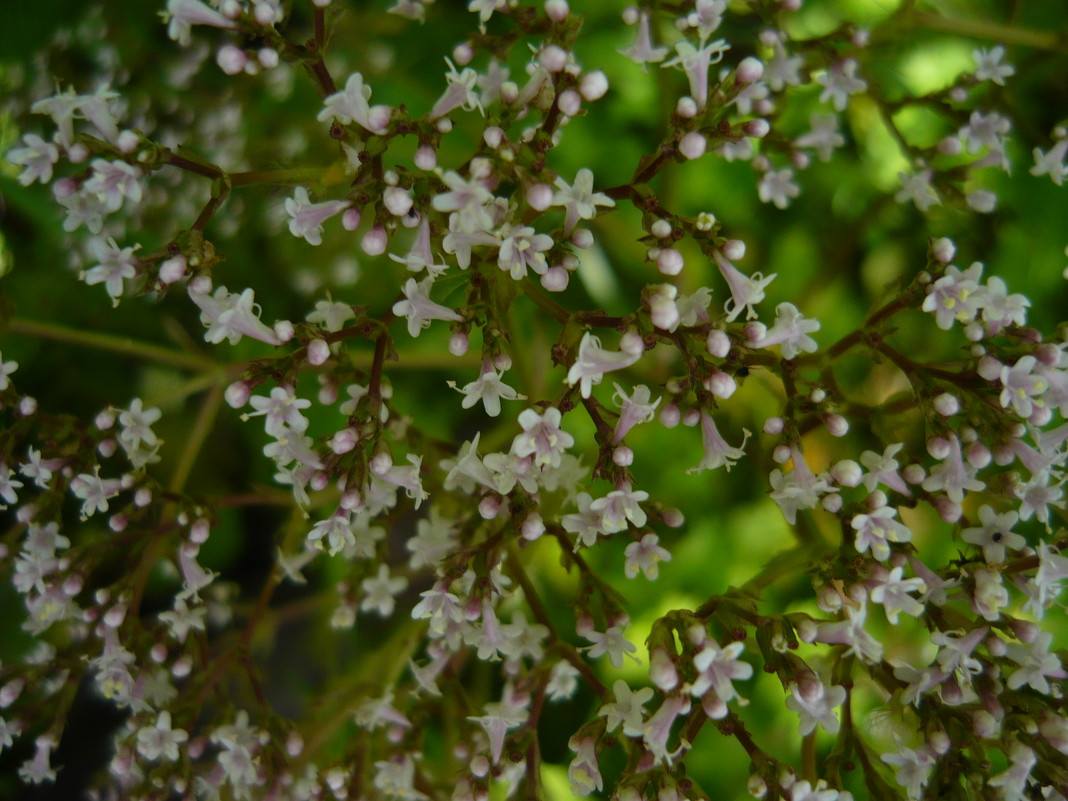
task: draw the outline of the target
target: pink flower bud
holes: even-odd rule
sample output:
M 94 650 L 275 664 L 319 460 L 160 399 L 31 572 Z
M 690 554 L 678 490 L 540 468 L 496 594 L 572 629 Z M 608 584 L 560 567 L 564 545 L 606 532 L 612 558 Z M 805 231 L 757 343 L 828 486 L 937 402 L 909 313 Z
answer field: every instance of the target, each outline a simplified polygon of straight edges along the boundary
M 703 135 L 695 131 L 691 131 L 683 136 L 679 142 L 679 150 L 686 158 L 691 160 L 699 158 L 706 152 L 707 146 L 707 140 Z
M 496 518 L 500 509 L 500 499 L 496 496 L 486 496 L 480 502 L 478 506 L 478 510 L 481 517 L 486 520 L 492 520 Z
M 467 43 L 461 43 L 455 47 L 452 53 L 452 58 L 455 63 L 461 67 L 470 63 L 474 56 L 474 51 L 471 45 Z
M 448 347 L 451 354 L 458 357 L 464 355 L 467 351 L 469 347 L 469 335 L 465 332 L 461 331 L 452 334 L 449 341 Z
M 173 284 L 182 278 L 186 272 L 187 263 L 184 255 L 178 255 L 162 262 L 159 267 L 158 275 L 160 282 L 166 285 Z
M 547 291 L 554 292 L 560 292 L 565 290 L 568 286 L 570 277 L 568 272 L 562 265 L 556 265 L 548 269 L 541 277 L 540 281 L 542 285 Z
M 366 232 L 361 240 L 361 248 L 366 255 L 373 256 L 381 255 L 386 250 L 388 243 L 388 238 L 385 229 L 381 226 L 375 226 Z
M 931 254 L 934 259 L 942 263 L 947 264 L 954 260 L 955 252 L 955 245 L 949 238 L 940 238 L 931 241 Z
M 781 434 L 784 429 L 784 422 L 781 417 L 768 417 L 765 422 L 763 428 L 764 433 L 771 435 L 776 435 Z
M 171 672 L 175 678 L 183 678 L 189 675 L 192 669 L 192 660 L 190 656 L 186 655 L 181 657 L 172 665 Z
M 736 239 L 731 239 L 724 242 L 722 250 L 724 257 L 730 261 L 735 262 L 741 260 L 745 255 L 747 251 L 746 243 L 742 240 Z
M 764 138 L 770 131 L 770 124 L 764 119 L 758 118 L 745 122 L 742 127 L 744 132 L 747 136 L 755 138 Z
M 823 416 L 823 421 L 829 433 L 835 437 L 841 437 L 848 433 L 849 427 L 848 421 L 841 414 L 831 413 Z
M 957 413 L 960 409 L 960 405 L 958 399 L 954 396 L 948 393 L 942 393 L 932 400 L 932 406 L 938 414 L 948 417 Z
M 383 204 L 390 213 L 396 216 L 405 216 L 413 206 L 413 200 L 408 191 L 399 187 L 388 187 L 383 193 Z M 365 252 L 367 249 L 365 236 L 364 245 Z M 369 255 L 378 255 L 374 254 L 369 253 Z
M 619 445 L 614 450 L 612 456 L 613 462 L 617 465 L 623 467 L 629 466 L 633 463 L 634 455 L 632 450 L 628 447 L 624 445 Z
M 596 101 L 605 95 L 609 87 L 607 79 L 605 75 L 602 71 L 599 70 L 586 73 L 582 76 L 579 87 L 579 91 L 584 99 L 589 102 Z
M 343 212 L 341 220 L 343 228 L 348 231 L 354 231 L 359 227 L 361 220 L 361 213 L 359 209 L 354 207 L 350 207 Z
M 552 204 L 553 192 L 552 188 L 543 183 L 536 183 L 529 186 L 526 191 L 526 200 L 531 207 L 538 211 L 543 211 L 549 208 Z
M 594 244 L 594 239 L 593 235 L 589 230 L 581 228 L 577 228 L 572 234 L 571 240 L 574 245 L 581 249 L 587 249 Z
M 357 432 L 349 428 L 336 432 L 331 439 L 331 450 L 336 454 L 341 455 L 352 451 L 357 445 L 359 438 Z
M 136 149 L 140 142 L 139 136 L 134 132 L 130 130 L 124 130 L 119 135 L 116 142 L 116 145 L 119 151 L 125 154 L 130 154 Z
M 490 126 L 483 132 L 483 140 L 489 147 L 495 149 L 499 148 L 504 138 L 504 132 L 499 126 Z
M 238 381 L 229 385 L 224 393 L 224 398 L 230 407 L 236 409 L 242 408 L 247 404 L 251 394 L 252 386 L 248 381 Z
M 859 464 L 852 460 L 841 460 L 832 466 L 830 473 L 832 477 L 840 486 L 851 487 L 855 487 L 859 485 L 861 480 L 863 471 Z
M 264 68 L 269 70 L 277 67 L 280 62 L 280 58 L 278 53 L 275 49 L 268 47 L 260 49 L 257 53 L 257 58 L 259 62 Z
M 697 113 L 699 109 L 695 100 L 685 95 L 677 101 L 676 108 L 676 114 L 683 119 L 692 119 Z
M 673 403 L 668 403 L 663 406 L 659 414 L 659 420 L 662 425 L 667 428 L 673 428 L 677 426 L 681 419 L 681 414 L 677 405 Z
M 755 57 L 750 56 L 745 58 L 741 61 L 736 69 L 736 81 L 740 84 L 749 84 L 758 80 L 762 77 L 764 69 L 763 63 Z
M 581 97 L 579 93 L 572 89 L 568 89 L 561 93 L 558 98 L 558 106 L 563 113 L 570 117 L 576 116 L 581 109 Z
M 920 464 L 910 464 L 903 469 L 902 476 L 907 483 L 917 485 L 923 482 L 926 477 L 926 471 Z
M 677 670 L 671 655 L 664 648 L 654 648 L 650 655 L 650 678 L 654 685 L 664 692 L 671 692 L 678 684 L 679 678 Z
M 330 355 L 329 345 L 325 340 L 319 339 L 310 341 L 307 347 L 307 359 L 309 363 L 314 366 L 319 366 L 325 363 Z
M 528 541 L 533 541 L 538 539 L 544 534 L 546 529 L 542 518 L 536 513 L 532 513 L 526 518 L 521 527 L 521 536 Z
M 541 66 L 550 73 L 554 73 L 562 71 L 566 67 L 568 60 L 568 52 L 556 44 L 551 44 L 544 48 L 538 55 L 538 60 Z
M 657 268 L 663 274 L 671 276 L 678 274 L 683 270 L 684 262 L 681 252 L 673 248 L 666 248 L 661 250 L 659 254 L 656 258 Z
M 930 456 L 935 459 L 941 461 L 948 457 L 952 449 L 951 443 L 946 438 L 939 436 L 934 436 L 929 439 L 927 443 L 927 449 Z
M 824 496 L 821 502 L 822 508 L 833 514 L 837 513 L 843 507 L 843 498 L 837 493 L 832 493 Z
M 737 383 L 733 376 L 721 371 L 714 371 L 711 375 L 706 378 L 704 384 L 705 388 L 713 394 L 716 398 L 726 399 L 732 396 L 737 389 Z
M 562 22 L 567 19 L 569 12 L 569 6 L 566 0 L 546 0 L 544 7 L 547 17 L 555 22 Z
M 413 160 L 416 167 L 421 170 L 428 171 L 432 170 L 437 166 L 436 151 L 430 144 L 423 144 L 418 147 Z

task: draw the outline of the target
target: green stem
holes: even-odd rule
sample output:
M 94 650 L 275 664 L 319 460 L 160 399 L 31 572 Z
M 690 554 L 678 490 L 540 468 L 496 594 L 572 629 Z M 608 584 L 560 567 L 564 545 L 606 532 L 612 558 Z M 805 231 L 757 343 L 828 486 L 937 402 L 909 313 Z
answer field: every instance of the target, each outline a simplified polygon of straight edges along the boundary
M 945 17 L 930 13 L 916 11 L 911 16 L 911 21 L 918 27 L 1010 45 L 1018 45 L 1047 50 L 1064 50 L 1066 42 L 1065 37 L 1057 33 L 1030 29 L 982 20 L 976 20 Z
M 14 319 L 9 322 L 9 330 L 16 334 L 20 334 L 110 351 L 187 369 L 202 371 L 214 370 L 216 366 L 214 362 L 191 354 L 118 336 L 88 331 L 23 319 Z
M 220 384 L 216 384 L 205 399 L 191 431 L 188 437 L 169 485 L 170 491 L 177 493 L 182 491 L 215 420 L 223 398 L 223 390 Z
M 230 177 L 232 187 L 260 184 L 307 185 L 320 183 L 329 167 L 314 167 L 312 168 L 292 168 L 272 170 L 257 170 L 234 173 Z

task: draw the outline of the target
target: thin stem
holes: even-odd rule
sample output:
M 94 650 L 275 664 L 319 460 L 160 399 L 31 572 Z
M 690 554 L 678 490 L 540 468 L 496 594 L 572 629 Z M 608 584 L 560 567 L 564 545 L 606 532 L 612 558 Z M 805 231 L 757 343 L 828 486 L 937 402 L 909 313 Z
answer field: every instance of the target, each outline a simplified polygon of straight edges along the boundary
M 304 185 L 319 183 L 330 167 L 306 167 L 304 168 L 291 168 L 271 170 L 257 170 L 235 173 L 230 176 L 231 186 L 243 186 L 261 184 Z
M 217 416 L 223 397 L 223 390 L 220 384 L 216 384 L 205 399 L 195 422 L 190 432 L 169 485 L 169 490 L 178 493 L 182 491 Z
M 1017 45 L 1047 50 L 1064 50 L 1066 42 L 1065 38 L 1057 33 L 1036 30 L 994 22 L 938 16 L 932 13 L 916 11 L 911 14 L 911 21 L 917 26 L 931 30 L 976 38 L 1009 45 Z
M 9 330 L 15 333 L 105 350 L 187 369 L 202 371 L 214 370 L 217 366 L 214 362 L 198 356 L 159 346 L 135 341 L 124 337 L 88 331 L 23 319 L 14 319 L 9 322 Z

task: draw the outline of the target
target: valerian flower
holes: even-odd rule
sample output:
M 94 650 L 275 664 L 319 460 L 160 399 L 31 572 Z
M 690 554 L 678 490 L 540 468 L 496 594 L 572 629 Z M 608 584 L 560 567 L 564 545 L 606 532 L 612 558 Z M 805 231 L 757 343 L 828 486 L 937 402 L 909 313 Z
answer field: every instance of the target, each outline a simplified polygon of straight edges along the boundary
M 641 737 L 643 730 L 643 707 L 653 696 L 653 689 L 643 688 L 637 691 L 632 691 L 626 681 L 618 678 L 613 685 L 613 695 L 615 700 L 602 706 L 597 715 L 606 718 L 606 731 L 612 732 L 622 725 L 623 735 L 630 737 Z
M 196 25 L 205 25 L 218 28 L 227 29 L 235 27 L 235 22 L 222 15 L 219 11 L 198 0 L 168 0 L 167 10 L 161 14 L 164 21 L 168 23 L 168 37 L 184 47 L 189 46 L 191 41 L 191 26 Z
M 652 533 L 646 533 L 639 542 L 631 542 L 625 550 L 625 575 L 629 578 L 635 578 L 641 571 L 648 580 L 654 580 L 658 577 L 659 561 L 670 561 L 672 557 L 669 551 L 659 545 L 659 539 L 657 535 Z
M 972 54 L 976 63 L 975 74 L 976 79 L 980 81 L 989 80 L 1000 86 L 1005 86 L 1005 79 L 1015 74 L 1015 69 L 1011 64 L 1003 63 L 1005 52 L 1005 46 L 997 45 L 990 49 L 975 49 Z
M 632 333 L 624 334 L 620 341 L 621 351 L 608 351 L 602 348 L 599 339 L 587 331 L 580 342 L 576 359 L 569 370 L 566 380 L 569 385 L 580 384 L 580 391 L 583 398 L 587 398 L 591 395 L 592 386 L 601 382 L 604 373 L 626 368 L 636 363 L 644 352 L 644 343 L 639 335 Z
M 447 307 L 429 300 L 429 292 L 434 280 L 434 276 L 429 276 L 421 281 L 409 278 L 402 289 L 405 299 L 394 304 L 393 313 L 407 318 L 409 335 L 416 338 L 422 330 L 429 327 L 431 320 L 458 321 L 463 319 L 458 313 Z
M 290 218 L 289 229 L 294 236 L 304 238 L 310 245 L 320 245 L 322 241 L 323 222 L 341 212 L 350 206 L 349 201 L 339 200 L 311 203 L 307 188 L 297 187 L 292 198 L 285 199 L 285 209 Z
M 574 444 L 574 438 L 560 427 L 562 415 L 556 407 L 548 407 L 542 415 L 532 408 L 519 413 L 518 421 L 524 432 L 513 439 L 512 452 L 521 457 L 533 456 L 535 465 L 539 467 L 546 466 L 554 467 L 559 466 L 563 452 Z
M 594 176 L 591 170 L 582 167 L 577 173 L 574 183 L 570 186 L 561 178 L 557 178 L 555 182 L 557 189 L 553 197 L 553 205 L 566 207 L 564 234 L 570 234 L 579 220 L 593 219 L 596 215 L 598 206 L 615 207 L 615 201 L 603 193 L 593 191 Z
M 494 417 L 499 416 L 501 409 L 501 400 L 510 400 L 525 399 L 525 397 L 503 381 L 503 373 L 496 370 L 488 362 L 483 365 L 482 371 L 478 379 L 459 389 L 454 381 L 447 381 L 448 386 L 462 393 L 465 397 L 461 404 L 463 408 L 470 408 L 481 401 L 484 406 L 487 415 Z
M 358 72 L 352 74 L 347 80 L 345 88 L 327 97 L 324 101 L 324 107 L 318 115 L 319 121 L 324 122 L 332 119 L 343 124 L 355 123 L 373 134 L 385 134 L 388 129 L 389 108 L 385 106 L 370 106 L 371 88 L 364 84 L 362 75 Z

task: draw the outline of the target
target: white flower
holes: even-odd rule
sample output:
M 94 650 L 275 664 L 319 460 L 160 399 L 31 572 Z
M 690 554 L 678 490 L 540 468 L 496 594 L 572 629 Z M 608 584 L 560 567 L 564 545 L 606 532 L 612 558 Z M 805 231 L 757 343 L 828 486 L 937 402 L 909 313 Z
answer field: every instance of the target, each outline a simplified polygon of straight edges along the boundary
M 658 575 L 658 562 L 663 561 L 670 561 L 672 557 L 669 551 L 660 546 L 658 535 L 651 533 L 646 533 L 639 542 L 631 542 L 625 550 L 625 575 L 629 578 L 635 578 L 640 571 L 650 580 L 655 580 Z
M 528 268 L 539 274 L 544 274 L 548 268 L 545 252 L 553 246 L 553 239 L 545 234 L 537 234 L 532 227 L 506 225 L 500 233 L 501 241 L 497 265 L 503 270 L 510 273 L 513 279 L 520 280 L 526 277 Z
M 453 380 L 447 382 L 448 386 L 460 392 L 466 396 L 461 404 L 463 408 L 470 408 L 480 401 L 483 403 L 487 415 L 494 417 L 499 416 L 501 409 L 500 400 L 510 400 L 525 399 L 526 396 L 520 394 L 513 388 L 503 382 L 503 372 L 498 372 L 487 363 L 483 367 L 480 377 L 476 381 L 468 383 L 462 388 L 458 388 Z
M 829 161 L 835 149 L 845 144 L 845 139 L 838 131 L 838 117 L 834 115 L 811 114 L 810 119 L 811 130 L 794 141 L 795 148 L 815 148 L 821 161 Z
M 8 389 L 10 385 L 10 381 L 9 376 L 15 372 L 19 366 L 18 362 L 12 360 L 4 362 L 1 354 L 0 356 L 0 391 Z
M 596 206 L 614 207 L 616 202 L 604 194 L 593 191 L 594 176 L 591 170 L 583 168 L 577 172 L 574 184 L 570 186 L 561 178 L 556 179 L 555 184 L 557 188 L 552 200 L 553 206 L 565 206 L 565 234 L 569 234 L 580 219 L 587 220 L 596 217 Z
M 7 153 L 6 157 L 9 162 L 24 168 L 18 179 L 21 185 L 27 186 L 37 181 L 45 185 L 51 180 L 53 172 L 53 165 L 59 160 L 59 150 L 55 145 L 34 134 L 27 134 L 23 136 L 24 147 L 13 149 Z
M 329 96 L 324 100 L 324 108 L 318 113 L 318 120 L 324 122 L 332 119 L 343 124 L 356 123 L 373 134 L 385 134 L 389 128 L 383 123 L 383 117 L 388 118 L 388 107 L 382 106 L 371 107 L 368 102 L 371 95 L 371 88 L 364 84 L 362 75 L 358 72 L 352 74 L 347 81 L 344 89 Z
M 363 594 L 360 604 L 361 611 L 374 611 L 382 617 L 389 617 L 393 613 L 395 606 L 395 596 L 404 590 L 409 584 L 404 577 L 390 577 L 388 565 L 380 564 L 376 575 L 365 579 L 360 583 Z
M 698 466 L 689 469 L 686 473 L 698 473 L 706 470 L 724 467 L 729 471 L 737 459 L 742 458 L 745 454 L 743 449 L 751 433 L 743 428 L 744 435 L 742 444 L 738 447 L 731 447 L 719 432 L 711 415 L 706 412 L 701 412 L 701 420 L 702 436 L 704 451 L 704 456 Z
M 731 292 L 731 298 L 725 302 L 724 309 L 727 315 L 726 320 L 732 322 L 745 310 L 747 319 L 753 319 L 758 316 L 754 306 L 764 299 L 766 287 L 775 279 L 777 274 L 771 274 L 766 277 L 759 272 L 746 276 L 718 251 L 714 251 L 713 257 Z
M 617 52 L 644 66 L 645 63 L 654 63 L 662 61 L 668 53 L 668 47 L 654 47 L 652 43 L 649 14 L 646 10 L 642 10 L 639 15 L 635 40 L 631 47 Z
M 841 686 L 825 686 L 816 676 L 803 677 L 801 683 L 795 683 L 790 686 L 791 695 L 786 701 L 786 706 L 800 716 L 799 732 L 803 737 L 813 732 L 819 724 L 831 735 L 839 731 L 839 722 L 833 710 L 845 701 L 847 691 Z
M 413 337 L 417 337 L 422 329 L 428 328 L 431 320 L 459 321 L 463 319 L 458 313 L 449 308 L 430 300 L 429 293 L 434 280 L 433 276 L 429 276 L 418 282 L 413 278 L 409 278 L 405 284 L 402 291 L 406 299 L 395 303 L 392 310 L 395 315 L 407 317 L 409 334 Z
M 434 105 L 429 115 L 430 120 L 437 119 L 446 115 L 453 110 L 460 107 L 468 111 L 477 109 L 481 114 L 486 115 L 476 89 L 478 77 L 478 73 L 470 68 L 465 68 L 460 72 L 449 58 L 444 58 L 450 70 L 446 73 L 447 89 Z
M 297 187 L 292 198 L 285 199 L 285 209 L 290 218 L 289 229 L 294 236 L 304 238 L 310 245 L 320 245 L 322 241 L 323 222 L 341 212 L 350 206 L 349 201 L 339 200 L 311 203 L 308 191 L 303 187 Z
M 644 351 L 644 345 L 640 336 L 633 333 L 625 334 L 620 340 L 621 351 L 617 352 L 604 350 L 600 344 L 600 340 L 587 331 L 580 342 L 577 356 L 568 373 L 566 381 L 569 385 L 580 384 L 580 391 L 583 398 L 587 398 L 591 395 L 592 385 L 600 383 L 604 373 L 629 367 L 639 360 Z
M 561 414 L 557 408 L 549 407 L 540 416 L 535 409 L 524 410 L 517 418 L 524 431 L 513 439 L 512 452 L 521 457 L 534 456 L 534 464 L 539 467 L 545 466 L 556 467 L 560 465 L 563 452 L 574 444 L 574 438 L 560 428 Z
M 940 205 L 941 201 L 935 189 L 931 184 L 932 178 L 932 172 L 929 168 L 911 176 L 905 173 L 899 173 L 899 177 L 902 183 L 902 189 L 895 194 L 895 200 L 900 203 L 912 201 L 921 212 L 926 212 L 932 205 Z
M 1015 68 L 1010 64 L 1001 63 L 1005 53 L 1005 46 L 997 45 L 989 50 L 981 49 L 974 50 L 972 54 L 976 63 L 975 74 L 976 79 L 980 81 L 989 80 L 998 85 L 1005 86 L 1005 78 L 1015 75 Z
M 118 495 L 121 489 L 121 481 L 117 479 L 101 479 L 99 475 L 99 467 L 96 467 L 93 474 L 80 474 L 71 481 L 70 489 L 83 503 L 81 513 L 83 519 L 97 512 L 107 512 L 109 507 L 108 500 Z
M 1047 152 L 1036 147 L 1033 151 L 1034 166 L 1030 169 L 1030 173 L 1035 176 L 1048 174 L 1055 185 L 1060 186 L 1068 174 L 1068 167 L 1065 163 L 1065 156 L 1068 151 L 1068 138 L 1062 138 L 1056 142 L 1052 148 Z
M 108 294 L 114 299 L 121 297 L 124 290 L 124 281 L 137 277 L 137 260 L 133 254 L 139 249 L 140 245 L 123 248 L 119 248 L 114 239 L 110 237 L 106 240 L 98 238 L 90 240 L 89 247 L 98 263 L 83 274 L 83 279 L 88 286 L 104 283 Z
M 238 343 L 242 336 L 248 336 L 273 345 L 283 344 L 276 333 L 259 319 L 260 311 L 259 307 L 254 301 L 254 291 L 250 288 L 240 293 L 231 293 L 223 286 L 217 287 L 213 295 L 197 292 L 190 283 L 188 291 L 191 299 L 201 309 L 200 322 L 209 328 L 205 333 L 205 340 L 216 345 L 226 339 L 233 345 Z
M 703 108 L 707 102 L 708 86 L 708 72 L 710 65 L 720 63 L 724 54 L 730 47 L 725 40 L 719 39 L 697 48 L 685 40 L 675 43 L 676 57 L 662 64 L 662 68 L 677 67 L 684 71 L 689 83 L 690 95 L 696 102 L 699 108 Z
M 762 176 L 758 186 L 758 192 L 760 200 L 765 203 L 771 203 L 780 209 L 785 209 L 789 204 L 791 198 L 797 197 L 800 193 L 800 188 L 793 181 L 793 170 L 789 168 L 779 170 L 768 170 Z
M 142 175 L 139 168 L 122 161 L 107 161 L 103 159 L 95 159 L 91 164 L 92 171 L 89 179 L 85 181 L 82 190 L 88 194 L 94 195 L 101 201 L 106 212 L 117 212 L 127 198 L 134 203 L 139 203 L 143 196 L 141 186 L 137 179 Z
M 824 87 L 819 97 L 819 103 L 831 101 L 837 111 L 843 111 L 847 105 L 849 96 L 864 91 L 867 87 L 866 81 L 856 77 L 857 62 L 851 58 L 831 66 L 823 73 L 817 77 L 817 82 Z
M 911 531 L 900 522 L 893 519 L 897 514 L 895 507 L 883 506 L 867 514 L 858 514 L 851 519 L 851 526 L 856 532 L 854 544 L 858 553 L 866 553 L 870 548 L 873 558 L 883 562 L 890 557 L 889 542 L 907 542 L 911 540 Z
M 171 715 L 169 711 L 165 710 L 160 712 L 155 725 L 142 727 L 137 734 L 137 750 L 140 755 L 149 760 L 163 759 L 170 762 L 177 761 L 179 757 L 179 745 L 188 739 L 188 733 L 181 729 L 171 729 Z
M 594 644 L 589 647 L 589 656 L 594 659 L 607 654 L 612 665 L 618 669 L 622 666 L 624 656 L 634 654 L 638 649 L 624 637 L 624 629 L 620 626 L 611 626 L 603 633 L 593 631 L 583 635 Z
M 653 690 L 649 688 L 643 688 L 637 691 L 632 691 L 626 681 L 618 678 L 613 685 L 614 702 L 603 705 L 598 712 L 598 716 L 606 717 L 606 730 L 611 733 L 622 724 L 624 736 L 633 737 L 641 737 L 643 732 L 643 705 L 653 697 Z
M 189 45 L 191 41 L 191 25 L 205 25 L 225 29 L 234 27 L 235 23 L 214 9 L 199 0 L 168 0 L 167 10 L 161 14 L 164 21 L 168 23 L 168 37 L 184 47 Z

